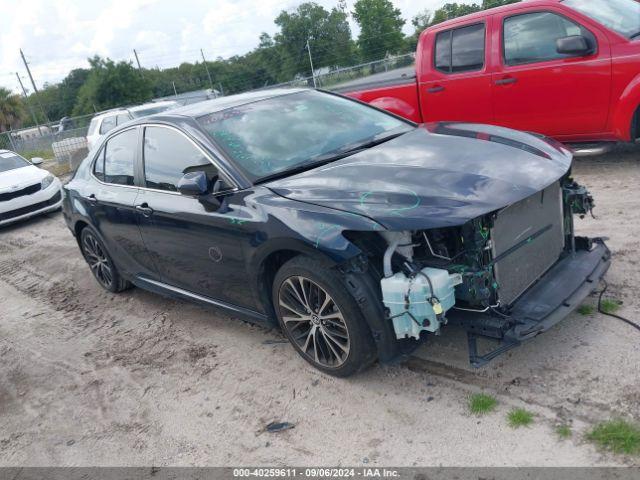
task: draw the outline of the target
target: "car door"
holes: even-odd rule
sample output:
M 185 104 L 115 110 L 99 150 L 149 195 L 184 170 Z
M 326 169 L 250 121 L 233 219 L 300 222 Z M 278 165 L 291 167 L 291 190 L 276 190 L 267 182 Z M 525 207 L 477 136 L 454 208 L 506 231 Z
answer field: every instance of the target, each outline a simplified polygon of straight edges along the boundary
M 490 67 L 487 58 L 489 37 L 487 24 L 490 19 L 430 33 L 431 37 L 424 38 L 424 44 L 433 46 L 426 49 L 426 56 L 421 67 L 422 72 L 419 76 L 420 101 L 423 118 L 426 122 L 447 120 L 454 121 L 466 121 L 490 123 L 494 120 L 491 100 L 492 90 Z
M 531 131 L 557 137 L 596 133 L 605 131 L 609 112 L 611 81 L 610 52 L 607 37 L 595 29 L 588 29 L 577 21 L 555 11 L 532 11 L 515 15 L 498 15 L 495 20 L 502 26 L 497 31 L 500 48 L 500 64 L 493 77 L 495 118 L 497 124 L 517 129 Z M 581 34 L 592 44 L 593 54 L 574 56 L 557 53 L 557 39 Z
M 244 307 L 255 307 L 255 302 L 247 287 L 248 281 L 242 246 L 244 240 L 242 228 L 235 228 L 232 213 L 222 205 L 234 201 L 234 193 L 221 191 L 218 195 L 209 195 L 202 198 L 182 195 L 177 192 L 178 182 L 186 172 L 204 171 L 211 185 L 221 178 L 217 167 L 205 152 L 180 131 L 172 127 L 160 125 L 149 125 L 144 128 L 143 153 L 143 166 L 144 184 L 136 203 L 138 210 L 138 220 L 145 244 L 156 264 L 162 280 L 165 284 L 228 303 Z
M 109 138 L 96 156 L 92 168 L 93 181 L 87 183 L 83 192 L 83 202 L 93 225 L 101 235 L 114 262 L 125 272 L 133 276 L 140 275 L 155 276 L 155 268 L 144 246 L 138 225 L 135 204 L 139 189 L 136 185 L 135 164 L 140 151 L 139 129 L 134 127 L 118 133 Z

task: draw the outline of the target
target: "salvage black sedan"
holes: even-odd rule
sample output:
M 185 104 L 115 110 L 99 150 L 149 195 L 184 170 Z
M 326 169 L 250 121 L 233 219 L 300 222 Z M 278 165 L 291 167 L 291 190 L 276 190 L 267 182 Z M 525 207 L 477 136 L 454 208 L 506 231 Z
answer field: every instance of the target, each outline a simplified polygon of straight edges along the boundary
M 417 125 L 355 101 L 321 91 L 294 89 L 257 92 L 208 101 L 128 123 L 110 133 L 93 150 L 64 189 L 64 216 L 99 284 L 115 293 L 134 285 L 163 294 L 194 300 L 257 321 L 278 323 L 299 354 L 318 369 L 343 377 L 366 367 L 376 360 L 389 361 L 415 347 L 421 339 L 455 323 L 468 331 L 471 363 L 478 365 L 544 331 L 568 315 L 597 286 L 610 264 L 610 253 L 602 240 L 574 236 L 573 216 L 586 214 L 594 207 L 591 195 L 571 179 L 572 152 L 552 140 L 495 126 L 455 123 Z M 496 349 L 479 353 L 475 340 L 480 336 L 496 339 Z

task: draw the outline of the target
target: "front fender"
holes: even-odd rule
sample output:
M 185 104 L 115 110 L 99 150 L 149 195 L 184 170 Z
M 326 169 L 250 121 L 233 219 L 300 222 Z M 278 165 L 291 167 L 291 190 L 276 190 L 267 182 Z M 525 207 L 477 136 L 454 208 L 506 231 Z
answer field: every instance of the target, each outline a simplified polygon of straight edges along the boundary
M 616 137 L 625 141 L 633 141 L 632 134 L 632 126 L 634 114 L 640 105 L 640 74 L 638 74 L 628 85 L 618 100 L 612 116 L 612 128 Z
M 274 255 L 283 254 L 285 259 L 294 254 L 301 254 L 321 260 L 330 268 L 344 263 L 361 254 L 361 250 L 345 237 L 344 231 L 377 231 L 385 229 L 376 222 L 364 216 L 294 200 L 278 195 L 267 189 L 261 189 L 246 200 L 251 211 L 260 211 L 264 219 L 268 219 L 251 237 L 251 247 L 246 253 L 247 270 L 251 277 L 251 286 L 265 313 L 269 314 L 269 306 L 265 300 L 265 274 L 268 278 L 267 266 Z

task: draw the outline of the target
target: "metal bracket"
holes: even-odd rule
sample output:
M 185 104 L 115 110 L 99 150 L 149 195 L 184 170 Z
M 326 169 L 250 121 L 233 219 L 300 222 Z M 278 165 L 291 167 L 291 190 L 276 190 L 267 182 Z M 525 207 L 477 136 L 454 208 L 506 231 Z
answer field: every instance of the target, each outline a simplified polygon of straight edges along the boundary
M 507 342 L 503 340 L 497 348 L 484 355 L 479 355 L 478 353 L 477 342 L 478 336 L 470 332 L 467 331 L 469 360 L 471 364 L 474 368 L 479 368 L 486 365 L 495 358 L 520 345 L 520 342 Z

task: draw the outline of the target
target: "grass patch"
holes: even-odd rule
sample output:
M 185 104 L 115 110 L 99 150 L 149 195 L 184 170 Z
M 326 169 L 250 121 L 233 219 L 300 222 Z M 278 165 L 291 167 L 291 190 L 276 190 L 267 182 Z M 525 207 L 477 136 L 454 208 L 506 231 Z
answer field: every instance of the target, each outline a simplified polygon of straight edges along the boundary
M 610 314 L 616 313 L 619 310 L 621 306 L 621 302 L 620 302 L 616 300 L 608 299 L 604 299 L 601 303 L 601 308 L 603 312 Z
M 48 162 L 39 166 L 48 171 L 54 175 L 59 176 L 66 175 L 72 172 L 73 170 L 70 165 L 66 162 L 62 163 L 52 162 Z
M 510 427 L 515 428 L 530 426 L 533 422 L 533 413 L 526 410 L 522 408 L 515 408 L 509 412 L 507 417 L 508 421 Z
M 614 420 L 599 424 L 587 435 L 587 439 L 595 443 L 602 448 L 620 454 L 640 454 L 640 427 L 627 422 L 623 420 Z
M 490 395 L 484 394 L 474 394 L 469 397 L 469 409 L 471 413 L 477 415 L 481 415 L 486 414 L 494 410 L 498 403 L 496 399 Z
M 31 150 L 20 153 L 23 157 L 29 160 L 35 157 L 39 157 L 45 159 L 54 159 L 54 154 L 52 149 L 37 149 L 35 150 Z
M 592 315 L 593 315 L 596 310 L 596 308 L 592 305 L 586 304 L 582 304 L 584 305 L 579 306 L 577 310 L 578 313 L 585 316 Z
M 560 425 L 556 427 L 556 434 L 562 439 L 567 439 L 571 437 L 572 435 L 572 431 L 570 427 L 568 425 L 564 424 L 565 425 Z

